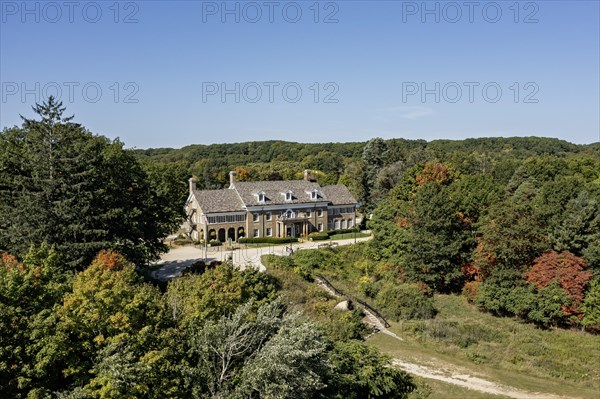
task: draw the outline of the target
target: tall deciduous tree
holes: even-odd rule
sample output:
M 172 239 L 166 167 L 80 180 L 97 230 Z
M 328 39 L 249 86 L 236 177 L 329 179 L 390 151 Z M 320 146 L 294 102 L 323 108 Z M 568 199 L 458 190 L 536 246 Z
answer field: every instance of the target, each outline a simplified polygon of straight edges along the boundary
M 363 176 L 363 188 L 364 186 L 362 202 L 363 206 L 367 211 L 371 211 L 373 207 L 373 200 L 371 197 L 371 191 L 375 184 L 376 177 L 385 164 L 388 150 L 386 142 L 380 138 L 376 138 L 368 141 L 363 149 L 362 160 L 365 166 Z
M 532 267 L 526 275 L 527 281 L 534 284 L 540 289 L 547 286 L 553 282 L 558 283 L 569 299 L 569 305 L 565 304 L 563 308 L 563 312 L 565 316 L 570 316 L 579 314 L 580 310 L 580 306 L 583 301 L 586 287 L 592 277 L 592 273 L 587 270 L 587 266 L 584 260 L 568 252 L 564 252 L 558 253 L 553 251 L 549 251 L 535 259 Z
M 158 363 L 162 356 L 163 345 L 159 339 L 159 333 L 168 329 L 173 323 L 158 290 L 148 284 L 144 284 L 135 271 L 135 267 L 120 255 L 111 251 L 102 251 L 88 268 L 76 275 L 71 292 L 65 295 L 62 303 L 45 322 L 49 330 L 40 335 L 35 362 L 36 372 L 46 376 L 45 386 L 53 391 L 67 387 L 82 386 L 86 392 L 95 392 L 94 397 L 112 397 L 101 392 L 121 391 L 126 388 L 119 388 L 110 380 L 107 368 L 109 364 L 116 367 L 150 368 L 150 364 Z M 133 391 L 143 391 L 159 381 L 141 381 L 132 377 L 136 385 L 128 387 Z M 133 360 L 143 362 L 137 365 L 133 364 Z M 116 354 L 121 349 L 122 354 Z
M 434 183 L 427 183 L 419 189 L 414 201 L 414 213 L 410 218 L 411 230 L 406 251 L 404 258 L 407 275 L 414 281 L 422 281 L 434 289 L 446 291 L 460 289 L 462 285 L 462 274 L 460 269 L 474 244 L 473 238 L 466 234 L 456 213 L 454 205 L 450 200 L 447 187 L 438 185 Z
M 32 248 L 24 258 L 22 263 L 15 258 L 5 253 L 0 255 L 0 398 L 25 398 L 28 392 L 38 389 L 43 382 L 42 376 L 33 367 L 40 337 L 48 332 L 39 321 L 45 319 L 51 313 L 51 309 L 61 300 L 62 296 L 69 288 L 69 275 L 62 272 L 59 258 L 55 252 L 46 246 Z

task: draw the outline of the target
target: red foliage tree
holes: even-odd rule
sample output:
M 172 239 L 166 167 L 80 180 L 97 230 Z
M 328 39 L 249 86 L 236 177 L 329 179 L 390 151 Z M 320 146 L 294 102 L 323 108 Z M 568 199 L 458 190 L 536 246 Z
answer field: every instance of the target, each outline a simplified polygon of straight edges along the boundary
M 470 265 L 470 270 L 469 268 L 470 275 L 475 276 L 474 280 L 484 280 L 490 274 L 492 269 L 496 266 L 497 262 L 493 249 L 489 249 L 493 246 L 482 241 L 481 239 L 474 251 L 473 256 L 473 261 Z M 466 274 L 465 270 L 462 271 Z
M 110 250 L 101 250 L 98 254 L 94 260 L 91 265 L 94 266 L 99 266 L 102 268 L 110 270 L 122 270 L 124 266 L 128 265 L 127 260 L 120 254 L 114 251 Z
M 557 281 L 565 292 L 574 303 L 570 306 L 563 306 L 563 312 L 565 316 L 577 315 L 580 313 L 579 306 L 584 300 L 586 286 L 592 277 L 592 273 L 586 270 L 588 265 L 582 258 L 578 257 L 567 251 L 559 253 L 549 250 L 534 260 L 534 264 L 530 270 L 525 276 L 527 281 L 534 284 L 539 288 L 545 287 L 554 281 Z

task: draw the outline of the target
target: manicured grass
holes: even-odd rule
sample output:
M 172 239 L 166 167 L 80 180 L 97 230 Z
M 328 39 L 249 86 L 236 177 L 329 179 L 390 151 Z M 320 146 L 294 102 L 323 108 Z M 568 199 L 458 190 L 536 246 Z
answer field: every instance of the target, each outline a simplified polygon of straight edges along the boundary
M 248 248 L 258 248 L 275 246 L 288 245 L 290 244 L 283 244 L 263 243 L 248 243 L 246 244 L 241 244 L 241 247 L 239 248 L 243 248 L 245 246 Z
M 337 234 L 330 236 L 329 240 L 336 240 L 357 238 L 362 238 L 371 236 L 369 234 L 361 233 L 345 233 L 343 234 Z

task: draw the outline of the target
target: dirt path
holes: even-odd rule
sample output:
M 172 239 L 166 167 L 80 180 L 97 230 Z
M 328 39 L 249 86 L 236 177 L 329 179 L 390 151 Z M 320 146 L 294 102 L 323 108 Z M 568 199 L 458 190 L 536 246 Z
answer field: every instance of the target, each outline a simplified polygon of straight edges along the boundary
M 435 360 L 436 367 L 411 363 L 398 359 L 393 359 L 392 363 L 396 366 L 409 373 L 420 377 L 438 380 L 480 392 L 491 394 L 501 395 L 516 399 L 575 399 L 545 393 L 529 392 L 512 387 L 500 384 L 470 375 L 468 370 L 458 370 L 458 368 L 452 365 L 439 366 L 440 362 Z M 361 308 L 365 314 L 363 322 L 373 328 L 378 332 L 388 335 L 400 341 L 404 340 L 387 329 L 379 319 L 366 308 Z M 326 284 L 318 277 L 314 279 L 318 286 L 333 296 L 340 299 L 347 299 L 339 295 Z
M 236 267 L 243 269 L 247 267 L 253 267 L 263 272 L 267 270 L 261 262 L 262 255 L 273 254 L 283 256 L 288 256 L 286 249 L 290 244 L 253 248 L 242 248 L 234 250 L 227 250 L 223 247 L 209 248 L 206 252 L 206 248 L 191 246 L 174 248 L 161 256 L 161 260 L 153 265 L 156 269 L 152 273 L 152 277 L 161 281 L 167 281 L 180 275 L 185 268 L 198 260 L 215 261 L 223 261 L 230 257 Z M 291 244 L 293 251 L 307 249 L 316 249 L 324 242 L 319 242 L 303 241 L 305 242 Z M 327 241 L 327 243 L 341 246 L 354 244 L 355 240 L 352 238 L 347 239 Z M 356 242 L 368 241 L 371 237 L 356 238 Z
M 433 379 L 460 386 L 473 390 L 486 393 L 506 396 L 516 399 L 570 399 L 566 397 L 554 395 L 546 393 L 528 392 L 512 387 L 499 384 L 455 370 L 451 367 L 443 368 L 438 367 L 436 368 L 410 363 L 397 359 L 393 359 L 392 363 L 408 373 L 424 378 Z

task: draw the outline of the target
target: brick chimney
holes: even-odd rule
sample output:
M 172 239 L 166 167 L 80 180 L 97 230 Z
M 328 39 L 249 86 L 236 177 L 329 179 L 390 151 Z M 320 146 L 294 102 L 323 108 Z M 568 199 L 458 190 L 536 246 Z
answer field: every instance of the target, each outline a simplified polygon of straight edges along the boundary
M 304 179 L 305 181 L 309 181 L 310 179 L 310 170 L 306 169 L 305 171 L 304 169 Z
M 193 177 L 189 179 L 189 189 L 191 195 L 196 189 L 197 180 Z
M 229 173 L 230 183 L 229 189 L 231 189 L 235 188 L 235 182 L 236 174 L 238 174 L 234 171 L 230 171 Z

